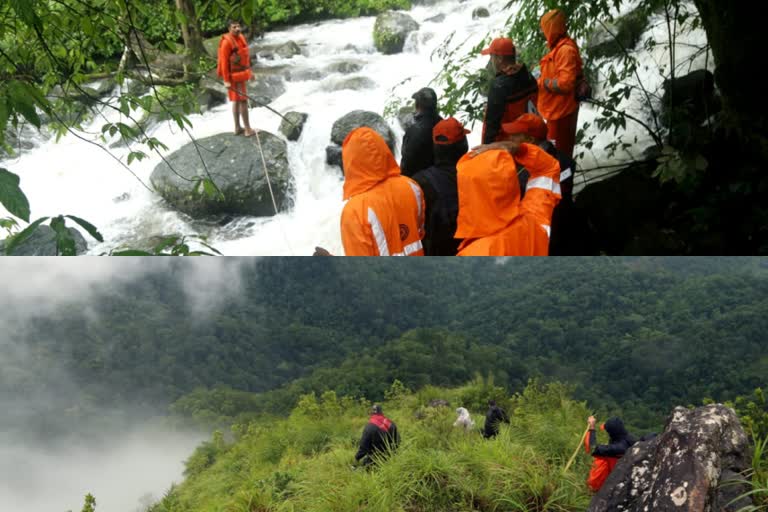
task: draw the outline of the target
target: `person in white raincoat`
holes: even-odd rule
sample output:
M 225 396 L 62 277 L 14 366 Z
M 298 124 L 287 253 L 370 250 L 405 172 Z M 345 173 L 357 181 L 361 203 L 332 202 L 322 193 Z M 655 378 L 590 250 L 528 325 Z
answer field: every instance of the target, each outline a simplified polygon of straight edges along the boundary
M 457 427 L 462 427 L 466 431 L 470 431 L 474 429 L 475 423 L 471 418 L 469 412 L 466 408 L 460 407 L 456 409 L 456 412 L 459 416 L 452 426 Z

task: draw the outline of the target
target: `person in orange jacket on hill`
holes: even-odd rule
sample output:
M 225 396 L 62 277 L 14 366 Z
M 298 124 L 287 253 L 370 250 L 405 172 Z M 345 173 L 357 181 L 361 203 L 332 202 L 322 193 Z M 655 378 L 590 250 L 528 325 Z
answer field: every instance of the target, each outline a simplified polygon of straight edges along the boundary
M 573 157 L 579 110 L 579 104 L 576 98 L 576 87 L 583 74 L 583 65 L 577 44 L 567 35 L 566 18 L 562 11 L 556 9 L 548 12 L 541 18 L 541 28 L 546 38 L 550 51 L 540 62 L 541 75 L 538 80 L 539 91 L 538 98 L 538 111 L 547 122 L 548 128 L 548 138 L 554 142 L 557 149 L 569 157 Z
M 489 47 L 481 51 L 481 55 L 490 55 L 492 64 L 496 74 L 490 88 L 484 118 L 482 134 L 482 143 L 487 144 L 495 142 L 500 134 L 502 124 L 513 121 L 524 113 L 536 112 L 537 96 L 538 92 L 537 83 L 525 65 L 516 61 L 516 49 L 511 38 L 496 38 L 491 43 Z
M 464 240 L 459 247 L 459 256 L 548 256 L 550 228 L 553 210 L 561 198 L 559 181 L 560 167 L 557 160 L 535 145 L 506 141 L 478 147 L 460 160 L 457 166 L 459 209 L 455 237 Z M 527 185 L 527 193 L 521 201 L 517 164 L 526 168 L 530 175 Z
M 238 21 L 230 20 L 229 25 L 229 32 L 223 35 L 219 43 L 217 73 L 223 80 L 228 92 L 229 99 L 233 104 L 233 112 L 235 124 L 235 135 L 243 134 L 247 137 L 253 136 L 255 132 L 250 125 L 246 84 L 253 76 L 250 64 L 250 55 L 247 41 L 241 32 L 241 26 Z M 240 125 L 241 117 L 244 128 Z
M 635 438 L 628 433 L 621 419 L 617 418 L 612 418 L 605 422 L 600 428 L 608 433 L 611 443 L 607 445 L 598 445 L 596 434 L 596 419 L 593 415 L 588 420 L 589 435 L 585 437 L 584 443 L 586 452 L 591 454 L 593 458 L 593 463 L 586 483 L 593 492 L 598 492 L 620 459 L 626 452 L 636 442 Z
M 341 218 L 341 232 L 343 246 L 346 256 L 424 256 L 422 241 L 424 234 L 425 204 L 422 190 L 416 182 L 402 175 L 393 155 L 382 137 L 371 128 L 363 127 L 354 130 L 347 136 L 342 146 L 342 157 L 345 179 L 343 189 L 344 199 L 348 201 L 343 210 Z

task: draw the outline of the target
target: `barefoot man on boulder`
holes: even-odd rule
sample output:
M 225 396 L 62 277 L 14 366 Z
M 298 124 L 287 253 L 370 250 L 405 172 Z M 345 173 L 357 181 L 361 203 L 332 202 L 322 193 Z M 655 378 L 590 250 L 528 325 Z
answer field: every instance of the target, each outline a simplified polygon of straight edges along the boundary
M 223 35 L 219 44 L 217 73 L 223 80 L 228 90 L 229 99 L 232 103 L 235 123 L 235 134 L 249 137 L 255 134 L 249 123 L 248 102 L 246 84 L 253 76 L 250 65 L 250 58 L 248 44 L 242 33 L 241 25 L 238 21 L 232 20 L 228 24 L 229 32 Z M 243 124 L 242 128 L 240 122 L 241 117 Z

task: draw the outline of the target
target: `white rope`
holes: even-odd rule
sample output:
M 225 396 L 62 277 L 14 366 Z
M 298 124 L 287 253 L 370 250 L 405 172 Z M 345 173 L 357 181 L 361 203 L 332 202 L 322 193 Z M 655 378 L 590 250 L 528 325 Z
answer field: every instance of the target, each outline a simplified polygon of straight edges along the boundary
M 262 162 L 272 202 L 275 212 L 275 217 L 278 222 L 280 230 L 284 238 L 289 251 L 293 256 L 294 254 L 288 238 L 284 229 L 283 228 L 282 223 L 279 217 L 279 213 L 272 187 L 270 178 L 261 143 L 258 129 L 256 129 L 255 133 Z

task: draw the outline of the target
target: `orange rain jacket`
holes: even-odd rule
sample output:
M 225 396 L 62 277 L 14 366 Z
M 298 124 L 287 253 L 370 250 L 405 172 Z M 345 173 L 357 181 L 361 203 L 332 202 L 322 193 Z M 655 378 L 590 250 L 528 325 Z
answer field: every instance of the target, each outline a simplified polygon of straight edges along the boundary
M 488 151 L 472 158 L 465 154 L 457 165 L 457 175 L 459 202 L 456 237 L 465 239 L 459 247 L 459 256 L 499 256 L 548 255 L 550 226 L 553 210 L 561 197 L 559 180 L 560 168 L 558 161 L 536 145 L 522 144 L 514 159 L 507 151 L 497 150 Z M 530 172 L 526 194 L 521 202 L 516 160 Z
M 593 456 L 593 462 L 586 482 L 591 491 L 596 493 L 601 489 L 608 477 L 620 460 L 620 457 L 604 456 Z M 584 441 L 584 445 L 586 453 L 591 453 L 590 440 L 590 436 L 586 435 Z
M 252 76 L 249 50 L 247 42 L 244 36 L 241 33 L 237 38 L 229 33 L 223 35 L 219 45 L 217 70 L 217 74 L 226 82 L 233 83 L 247 82 Z
M 399 167 L 382 137 L 372 129 L 364 127 L 352 131 L 342 145 L 342 157 L 345 176 L 344 199 L 348 201 L 343 210 L 341 218 L 342 242 L 346 256 L 424 256 L 423 246 L 425 202 L 422 191 L 418 184 L 410 178 L 401 175 Z
M 541 19 L 541 27 L 551 51 L 540 60 L 541 75 L 539 79 L 538 109 L 543 118 L 548 121 L 561 119 L 575 112 L 578 108 L 578 103 L 575 97 L 575 90 L 578 79 L 583 75 L 583 64 L 577 44 L 566 34 L 566 19 L 564 14 L 556 9 L 545 14 Z

